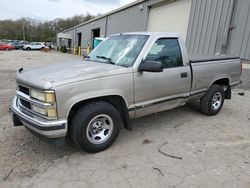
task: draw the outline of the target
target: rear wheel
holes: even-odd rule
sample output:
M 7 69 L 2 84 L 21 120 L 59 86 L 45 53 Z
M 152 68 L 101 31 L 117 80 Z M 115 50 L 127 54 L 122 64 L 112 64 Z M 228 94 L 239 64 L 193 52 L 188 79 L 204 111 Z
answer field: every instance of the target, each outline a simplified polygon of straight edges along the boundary
M 102 101 L 98 101 L 94 102 L 91 102 L 85 105 L 78 110 L 74 116 L 71 123 L 70 128 L 70 135 L 73 140 L 79 147 L 85 151 L 93 153 L 101 151 L 106 149 L 113 144 L 119 134 L 120 128 L 122 124 L 122 120 L 119 113 L 116 108 L 112 105 L 106 102 Z
M 201 98 L 200 103 L 200 109 L 203 114 L 208 115 L 210 116 L 215 115 L 220 111 L 223 105 L 224 101 L 225 94 L 223 88 L 219 85 L 212 85 L 204 96 Z
M 28 46 L 27 50 L 31 50 L 30 46 L 29 48 Z

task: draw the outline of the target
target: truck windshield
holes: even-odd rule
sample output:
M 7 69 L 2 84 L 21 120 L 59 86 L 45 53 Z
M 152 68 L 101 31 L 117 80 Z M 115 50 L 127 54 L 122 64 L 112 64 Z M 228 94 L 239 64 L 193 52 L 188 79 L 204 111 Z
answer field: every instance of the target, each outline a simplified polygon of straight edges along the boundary
M 102 63 L 106 63 L 118 65 L 126 67 L 130 67 L 133 65 L 141 50 L 148 38 L 148 36 L 144 35 L 114 35 L 116 36 L 111 36 L 109 37 L 101 43 L 98 47 L 93 50 L 85 60 L 101 62 Z

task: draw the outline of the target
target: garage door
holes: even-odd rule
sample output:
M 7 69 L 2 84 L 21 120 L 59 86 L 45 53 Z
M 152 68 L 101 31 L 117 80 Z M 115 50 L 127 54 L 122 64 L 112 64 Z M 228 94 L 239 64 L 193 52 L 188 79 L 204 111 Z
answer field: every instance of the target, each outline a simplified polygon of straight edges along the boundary
M 178 0 L 171 3 L 166 4 L 154 7 L 153 6 L 150 10 L 149 16 L 148 31 L 158 31 L 173 32 L 177 32 L 181 34 L 183 36 L 184 40 L 186 39 L 188 24 L 191 6 L 191 0 Z

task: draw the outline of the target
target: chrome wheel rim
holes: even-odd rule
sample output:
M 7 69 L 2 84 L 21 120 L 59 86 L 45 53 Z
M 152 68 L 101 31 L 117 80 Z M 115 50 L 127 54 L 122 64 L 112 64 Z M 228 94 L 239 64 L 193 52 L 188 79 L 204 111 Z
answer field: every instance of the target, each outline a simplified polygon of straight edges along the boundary
M 89 122 L 89 123 L 86 130 L 86 133 L 88 141 L 94 144 L 101 144 L 107 141 L 111 135 L 113 131 L 114 125 L 113 121 L 111 117 L 105 114 L 101 114 L 96 116 Z
M 213 97 L 212 100 L 212 106 L 213 110 L 218 110 L 220 107 L 222 103 L 222 94 L 220 92 L 216 92 Z

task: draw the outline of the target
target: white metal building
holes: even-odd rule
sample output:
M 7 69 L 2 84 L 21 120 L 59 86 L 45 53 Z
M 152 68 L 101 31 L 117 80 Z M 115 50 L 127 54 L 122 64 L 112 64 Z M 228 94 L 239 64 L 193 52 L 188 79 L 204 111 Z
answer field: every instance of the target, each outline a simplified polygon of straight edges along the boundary
M 58 35 L 58 43 L 66 45 L 69 47 L 79 46 L 86 49 L 88 41 L 93 45 L 94 37 L 105 37 L 115 33 L 141 31 L 156 31 L 179 32 L 186 41 L 187 48 L 190 54 L 220 54 L 222 53 L 239 56 L 245 59 L 250 59 L 250 0 L 139 0 L 84 23 L 78 25 L 63 32 Z

